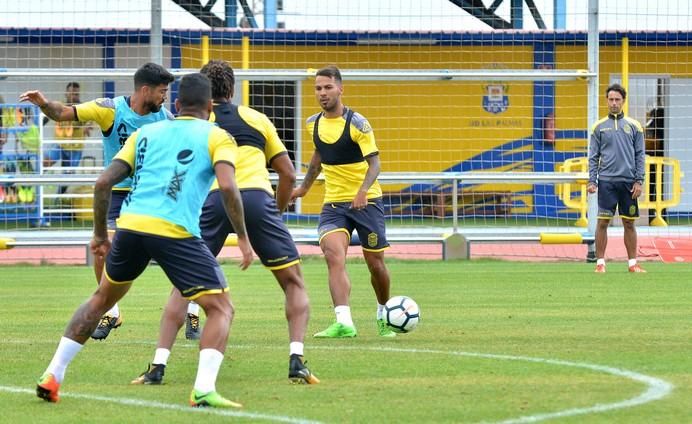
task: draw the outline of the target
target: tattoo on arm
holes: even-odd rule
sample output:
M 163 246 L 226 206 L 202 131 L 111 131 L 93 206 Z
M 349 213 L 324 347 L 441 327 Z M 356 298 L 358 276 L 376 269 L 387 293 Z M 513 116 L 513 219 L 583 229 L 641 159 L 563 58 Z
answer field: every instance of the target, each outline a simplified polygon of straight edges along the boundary
M 380 166 L 379 157 L 376 155 L 366 157 L 366 160 L 369 166 L 360 189 L 362 191 L 368 191 L 370 187 L 374 184 L 378 177 L 380 172 Z
M 244 220 L 244 213 L 241 195 L 237 187 L 234 187 L 233 195 L 224 194 L 224 206 L 235 231 L 239 237 L 246 237 L 246 230 Z
M 41 107 L 42 112 L 51 119 L 55 121 L 61 121 L 61 117 L 64 106 L 63 104 L 57 101 L 49 101 Z
M 321 162 L 321 157 L 317 151 L 314 153 L 303 181 L 301 185 L 307 190 L 311 187 L 315 180 L 319 175 L 322 169 Z
M 99 177 L 96 184 L 94 194 L 94 234 L 98 237 L 107 237 L 107 217 L 110 206 L 111 194 L 111 190 L 114 185 L 123 180 L 129 175 L 130 171 L 129 165 L 119 160 L 115 160 L 111 164 Z

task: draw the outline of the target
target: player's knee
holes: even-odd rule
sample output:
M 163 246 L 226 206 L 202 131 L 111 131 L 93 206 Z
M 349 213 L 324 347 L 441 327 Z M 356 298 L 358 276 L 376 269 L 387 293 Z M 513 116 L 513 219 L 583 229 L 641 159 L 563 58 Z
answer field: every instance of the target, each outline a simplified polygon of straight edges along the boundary
M 226 294 L 215 294 L 211 295 L 205 295 L 197 301 L 204 310 L 207 317 L 212 318 L 212 317 L 231 322 L 234 315 L 234 308 L 230 300 Z
M 346 256 L 338 250 L 334 249 L 327 249 L 323 251 L 326 261 L 329 268 L 343 267 L 345 263 Z
M 187 305 L 181 305 L 177 303 L 173 304 L 170 303 L 165 306 L 164 312 L 164 319 L 170 322 L 174 323 L 180 327 L 184 324 L 187 309 Z
M 290 267 L 288 271 L 279 277 L 280 285 L 286 289 L 292 288 L 297 289 L 304 289 L 304 282 L 302 276 L 298 272 L 290 271 Z

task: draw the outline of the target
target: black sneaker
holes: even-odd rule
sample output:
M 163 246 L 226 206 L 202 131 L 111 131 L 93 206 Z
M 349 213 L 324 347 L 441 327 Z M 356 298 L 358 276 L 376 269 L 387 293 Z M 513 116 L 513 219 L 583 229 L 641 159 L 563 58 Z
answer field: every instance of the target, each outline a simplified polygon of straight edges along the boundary
M 97 327 L 92 334 L 91 338 L 98 340 L 102 340 L 107 338 L 111 330 L 117 328 L 121 326 L 123 321 L 121 316 L 117 317 L 112 317 L 108 315 L 104 315 L 101 319 Z
M 191 340 L 200 340 L 201 334 L 199 316 L 194 314 L 188 313 L 186 319 L 186 328 L 185 333 L 186 339 Z
M 289 362 L 289 372 L 288 377 L 291 383 L 296 384 L 318 384 L 320 381 L 316 376 L 312 374 L 310 370 L 306 367 L 303 361 L 303 357 L 296 354 L 291 354 Z
M 166 365 L 160 364 L 150 364 L 147 370 L 138 377 L 130 382 L 133 384 L 158 385 L 163 384 L 163 378 L 165 370 Z

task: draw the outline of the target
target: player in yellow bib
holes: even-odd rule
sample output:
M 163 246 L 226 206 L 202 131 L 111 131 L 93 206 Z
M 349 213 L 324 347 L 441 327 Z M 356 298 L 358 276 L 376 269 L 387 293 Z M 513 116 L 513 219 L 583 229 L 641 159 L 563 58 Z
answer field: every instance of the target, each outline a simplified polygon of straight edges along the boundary
M 246 226 L 250 243 L 265 267 L 271 271 L 285 294 L 285 314 L 288 322 L 289 344 L 289 381 L 296 383 L 316 384 L 320 381 L 303 363 L 304 340 L 309 318 L 309 301 L 301 270 L 299 253 L 286 226 L 281 219 L 281 212 L 287 207 L 295 179 L 295 170 L 273 124 L 265 115 L 251 108 L 232 104 L 235 81 L 233 69 L 224 61 L 211 61 L 200 70 L 211 80 L 214 105 L 213 119 L 220 128 L 229 132 L 238 143 L 238 155 L 236 163 L 236 177 L 244 206 Z M 178 290 L 174 289 L 162 316 L 158 345 L 152 362 L 148 369 L 131 383 L 135 384 L 161 384 L 170 353 L 177 333 L 183 324 L 187 302 Z M 235 232 L 224 211 L 216 183 L 207 197 L 200 219 L 201 235 L 213 254 L 218 255 L 229 233 Z M 273 168 L 280 177 L 275 198 L 266 165 Z
M 352 319 L 349 302 L 351 283 L 346 271 L 346 256 L 353 230 L 357 231 L 378 303 L 376 318 L 378 334 L 383 337 L 396 337 L 395 333 L 386 327 L 384 317 L 384 305 L 389 298 L 390 290 L 390 277 L 384 261 L 384 250 L 390 245 L 387 241 L 381 188 L 377 180 L 380 170 L 379 154 L 371 126 L 365 118 L 344 105 L 341 98 L 343 89 L 341 73 L 336 66 L 328 66 L 317 71 L 315 82 L 315 94 L 323 111 L 307 119 L 307 128 L 316 147 L 303 183 L 293 191 L 292 198 L 304 197 L 319 174 L 323 170 L 326 184 L 324 202 L 318 225 L 319 241 L 327 263 L 329 274 L 329 286 L 337 322 L 313 336 L 320 338 L 356 337 L 357 331 Z

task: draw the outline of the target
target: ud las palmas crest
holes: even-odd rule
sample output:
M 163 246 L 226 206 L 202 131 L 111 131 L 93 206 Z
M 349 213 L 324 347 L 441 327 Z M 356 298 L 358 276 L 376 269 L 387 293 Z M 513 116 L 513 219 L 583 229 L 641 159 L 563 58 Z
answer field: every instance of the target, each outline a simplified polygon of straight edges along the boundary
M 486 94 L 483 98 L 482 105 L 483 103 L 483 109 L 494 114 L 498 114 L 506 111 L 509 105 L 509 101 L 508 97 L 505 93 L 506 86 L 502 84 L 490 84 L 485 86 Z

